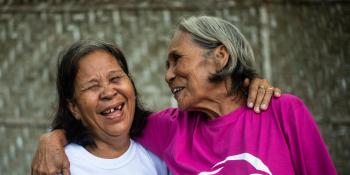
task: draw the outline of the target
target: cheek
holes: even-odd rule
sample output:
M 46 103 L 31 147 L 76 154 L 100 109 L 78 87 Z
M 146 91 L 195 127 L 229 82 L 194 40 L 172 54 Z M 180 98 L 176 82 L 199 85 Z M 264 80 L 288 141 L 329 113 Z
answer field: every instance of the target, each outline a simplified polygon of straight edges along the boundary
M 85 94 L 82 98 L 81 97 L 79 101 L 81 105 L 81 107 L 83 107 L 86 111 L 90 111 L 95 109 L 98 102 L 98 95 L 93 93 L 89 93 Z
M 96 111 L 97 99 L 98 99 L 96 95 L 94 94 L 86 94 L 77 99 L 77 101 L 78 105 L 77 105 L 80 112 L 81 118 L 84 124 L 88 124 L 91 125 L 91 121 L 92 121 L 96 114 L 95 111 Z
M 119 90 L 121 94 L 122 93 L 127 99 L 128 100 L 132 101 L 136 99 L 136 97 L 133 86 L 131 82 L 132 81 L 127 81 L 129 82 L 125 83 L 122 85 L 116 88 L 120 89 Z
M 198 71 L 194 72 L 191 72 L 193 73 L 189 76 L 189 80 L 193 87 L 197 91 L 199 91 L 206 87 L 209 83 L 208 76 L 209 78 L 209 75 L 207 71 Z
M 197 102 L 201 100 L 205 99 L 211 95 L 217 87 L 216 88 L 216 84 L 211 83 L 208 78 L 208 75 L 205 75 L 203 74 L 198 76 L 198 75 L 193 77 L 192 84 L 189 89 L 190 91 L 190 95 L 187 97 L 192 101 Z

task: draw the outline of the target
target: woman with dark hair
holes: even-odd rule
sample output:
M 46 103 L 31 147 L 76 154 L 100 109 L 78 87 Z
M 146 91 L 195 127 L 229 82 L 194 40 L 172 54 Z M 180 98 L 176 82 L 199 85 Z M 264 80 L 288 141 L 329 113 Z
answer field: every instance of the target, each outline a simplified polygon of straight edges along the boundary
M 200 174 L 204 175 L 215 174 L 272 174 L 305 174 L 305 165 L 312 174 L 319 174 L 323 171 L 333 173 L 333 168 L 323 142 L 304 106 L 296 97 L 286 95 L 280 99 L 272 99 L 272 107 L 266 108 L 272 95 L 276 91 L 267 84 L 252 84 L 251 87 L 259 87 L 258 90 L 250 90 L 244 84 L 246 79 L 255 80 L 257 76 L 254 66 L 254 57 L 251 47 L 237 28 L 227 21 L 213 17 L 192 17 L 181 22 L 172 39 L 169 46 L 165 79 L 178 104 L 178 108 L 170 108 L 151 114 L 141 135 L 137 137 L 137 141 L 160 157 L 168 166 L 170 171 L 177 175 Z M 69 163 L 61 150 L 66 143 L 65 137 L 62 130 L 56 130 L 41 137 L 39 148 L 32 165 L 34 174 L 54 174 L 59 170 L 69 168 Z M 305 153 L 306 149 L 315 149 L 323 159 L 314 161 L 324 166 L 319 170 L 315 169 L 315 165 L 300 164 L 299 160 L 305 162 L 301 157 L 314 158 L 313 154 Z M 306 134 L 293 129 L 304 124 L 315 138 L 304 143 L 299 142 L 294 138 Z M 298 114 L 305 115 L 305 123 L 289 123 L 297 117 L 292 113 L 284 113 L 286 108 L 294 109 L 296 105 L 299 109 Z M 255 100 L 248 100 L 252 93 L 260 93 Z M 254 111 L 244 105 L 253 106 L 250 102 L 256 102 Z M 299 148 L 303 151 L 301 155 L 295 153 Z M 261 109 L 266 110 L 265 112 L 257 113 Z M 260 107 L 261 101 L 265 106 Z M 288 149 L 293 149 L 291 154 Z M 283 126 L 287 126 L 284 131 Z M 314 140 L 314 144 L 309 143 Z
M 71 164 L 70 169 L 71 174 L 83 175 L 84 174 L 102 174 L 106 175 L 125 174 L 147 174 L 151 175 L 160 174 L 167 174 L 167 169 L 164 163 L 156 156 L 131 139 L 140 134 L 146 123 L 146 118 L 151 113 L 144 109 L 139 101 L 134 83 L 129 73 L 126 61 L 123 54 L 116 46 L 106 43 L 98 41 L 81 41 L 74 44 L 66 51 L 61 56 L 58 63 L 57 82 L 56 82 L 59 100 L 59 106 L 54 120 L 52 124 L 53 129 L 64 129 L 69 144 L 64 148 Z

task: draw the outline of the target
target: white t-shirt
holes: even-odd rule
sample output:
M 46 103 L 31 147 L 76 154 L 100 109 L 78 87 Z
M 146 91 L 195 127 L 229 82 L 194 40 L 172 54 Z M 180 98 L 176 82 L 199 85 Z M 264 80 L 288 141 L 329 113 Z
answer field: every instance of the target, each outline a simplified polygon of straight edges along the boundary
M 67 155 L 70 162 L 70 171 L 72 175 L 137 175 L 161 175 L 170 174 L 165 164 L 159 158 L 139 144 L 131 140 L 130 145 L 127 151 L 118 158 L 108 159 L 97 157 L 89 152 L 83 147 L 79 145 L 75 144 L 70 144 L 65 147 L 65 151 Z

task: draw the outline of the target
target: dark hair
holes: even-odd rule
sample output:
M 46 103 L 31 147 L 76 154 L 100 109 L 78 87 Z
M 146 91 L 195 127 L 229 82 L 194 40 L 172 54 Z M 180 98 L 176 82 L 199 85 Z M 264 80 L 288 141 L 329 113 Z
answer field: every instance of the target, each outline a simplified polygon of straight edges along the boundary
M 74 100 L 75 79 L 77 75 L 79 62 L 85 56 L 97 50 L 103 50 L 113 55 L 124 72 L 125 72 L 132 83 L 136 97 L 136 101 L 134 119 L 130 131 L 130 136 L 133 137 L 138 136 L 142 131 L 147 121 L 150 111 L 145 110 L 138 97 L 136 88 L 131 76 L 130 76 L 126 60 L 120 49 L 115 45 L 100 41 L 86 40 L 82 41 L 79 41 L 70 46 L 67 50 L 62 52 L 59 57 L 58 62 L 57 80 L 56 83 L 59 103 L 58 104 L 58 108 L 52 123 L 52 129 L 65 129 L 67 139 L 69 143 L 75 143 L 83 146 L 90 145 L 96 145 L 92 137 L 90 129 L 83 125 L 82 121 L 75 118 L 69 109 L 69 102 Z

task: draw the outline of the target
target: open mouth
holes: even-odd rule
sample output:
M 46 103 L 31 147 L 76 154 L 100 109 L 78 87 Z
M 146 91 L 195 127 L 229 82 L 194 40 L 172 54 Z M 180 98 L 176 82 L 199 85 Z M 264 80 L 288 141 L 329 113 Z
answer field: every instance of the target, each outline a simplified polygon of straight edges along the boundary
M 121 112 L 123 108 L 125 103 L 121 103 L 123 104 L 120 104 L 114 107 L 108 108 L 104 110 L 101 112 L 99 113 L 104 116 L 108 116 L 118 112 L 120 113 Z
M 184 87 L 174 87 L 176 88 L 172 88 L 171 90 L 174 95 L 175 95 L 184 89 Z

